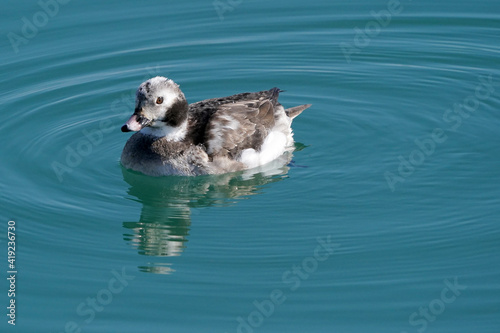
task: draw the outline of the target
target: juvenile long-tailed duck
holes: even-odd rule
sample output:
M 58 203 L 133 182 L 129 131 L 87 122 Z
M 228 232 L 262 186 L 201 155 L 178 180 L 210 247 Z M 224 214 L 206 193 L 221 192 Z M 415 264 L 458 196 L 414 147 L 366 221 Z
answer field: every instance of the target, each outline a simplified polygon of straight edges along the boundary
M 128 139 L 121 156 L 121 163 L 125 167 L 151 176 L 219 174 L 253 168 L 268 163 L 289 151 L 293 150 L 293 136 L 291 126 L 292 120 L 311 105 L 301 105 L 286 110 L 278 101 L 278 96 L 281 90 L 277 88 L 253 93 L 243 93 L 227 97 L 204 100 L 190 105 L 178 85 L 171 80 L 164 77 L 155 77 L 141 84 L 136 93 L 135 111 L 128 121 L 121 128 L 122 132 L 139 131 Z

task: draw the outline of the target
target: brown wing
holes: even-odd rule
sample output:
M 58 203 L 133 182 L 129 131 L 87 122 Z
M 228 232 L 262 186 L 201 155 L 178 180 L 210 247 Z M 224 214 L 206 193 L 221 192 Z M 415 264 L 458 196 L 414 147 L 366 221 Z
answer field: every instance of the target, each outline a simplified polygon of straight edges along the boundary
M 207 129 L 205 135 L 205 143 L 208 155 L 212 157 L 219 156 L 227 156 L 231 158 L 235 158 L 244 150 L 248 148 L 259 150 L 269 132 L 274 126 L 274 108 L 272 100 L 261 98 L 241 101 L 234 101 L 220 105 L 210 119 L 207 125 Z

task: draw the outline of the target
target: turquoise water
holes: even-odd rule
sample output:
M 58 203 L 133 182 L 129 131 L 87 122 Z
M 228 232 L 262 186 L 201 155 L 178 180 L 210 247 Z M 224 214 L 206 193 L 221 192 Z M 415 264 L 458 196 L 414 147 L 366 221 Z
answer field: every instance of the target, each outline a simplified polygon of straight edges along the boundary
M 192 1 L 188 3 L 152 1 L 28 1 L 5 1 L 1 15 L 0 90 L 3 120 L 0 124 L 1 148 L 1 242 L 4 276 L 9 276 L 7 245 L 8 220 L 16 221 L 15 298 L 8 296 L 9 282 L 0 283 L 3 313 L 1 332 L 472 332 L 497 332 L 500 325 L 499 207 L 500 5 L 497 1 L 351 1 Z M 119 130 L 133 110 L 133 92 L 142 81 L 156 75 L 168 76 L 178 82 L 190 102 L 242 92 L 281 87 L 280 101 L 287 107 L 308 103 L 314 105 L 293 122 L 297 147 L 291 163 L 285 167 L 271 166 L 259 172 L 216 176 L 151 178 L 122 169 L 118 159 L 129 135 Z M 16 299 L 16 326 L 7 323 L 9 300 Z

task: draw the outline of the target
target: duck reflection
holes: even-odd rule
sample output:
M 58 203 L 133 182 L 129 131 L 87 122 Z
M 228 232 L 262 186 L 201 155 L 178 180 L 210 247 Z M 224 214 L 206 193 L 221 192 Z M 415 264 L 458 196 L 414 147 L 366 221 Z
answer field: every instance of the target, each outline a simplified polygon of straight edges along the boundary
M 142 208 L 139 221 L 135 222 L 122 222 L 127 231 L 124 235 L 124 240 L 128 242 L 138 250 L 139 254 L 154 257 L 166 257 L 179 256 L 185 250 L 191 223 L 191 213 L 193 209 L 218 205 L 233 205 L 240 199 L 262 192 L 264 185 L 282 180 L 286 177 L 291 159 L 291 153 L 273 162 L 259 168 L 242 172 L 220 175 L 212 175 L 191 177 L 185 176 L 150 177 L 122 168 L 124 180 L 130 185 L 128 192 L 132 200 L 142 203 Z M 169 274 L 174 271 L 169 263 L 151 263 L 139 267 L 140 271 L 164 274 Z

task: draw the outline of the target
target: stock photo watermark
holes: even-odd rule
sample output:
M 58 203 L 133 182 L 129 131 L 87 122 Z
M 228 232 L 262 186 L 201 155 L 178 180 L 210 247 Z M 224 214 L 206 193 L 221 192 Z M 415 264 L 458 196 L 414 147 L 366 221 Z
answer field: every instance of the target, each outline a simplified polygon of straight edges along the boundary
M 439 297 L 430 301 L 427 306 L 422 306 L 416 311 L 409 315 L 409 324 L 417 329 L 418 333 L 423 333 L 427 328 L 429 324 L 433 322 L 446 310 L 447 306 L 455 302 L 462 292 L 462 291 L 467 289 L 467 286 L 459 284 L 457 276 L 455 277 L 452 283 L 449 278 L 444 280 L 445 287 L 442 289 Z M 401 333 L 409 333 L 406 331 L 401 331 Z
M 224 20 L 224 15 L 225 13 L 234 11 L 234 9 L 243 3 L 243 0 L 214 0 L 212 4 L 221 22 L 222 21 Z
M 369 15 L 374 19 L 367 22 L 363 28 L 359 28 L 358 26 L 354 27 L 354 36 L 352 42 L 341 42 L 339 46 L 347 62 L 351 63 L 353 55 L 361 53 L 362 50 L 370 45 L 372 39 L 379 35 L 381 33 L 382 29 L 387 27 L 395 16 L 400 15 L 403 11 L 404 7 L 399 0 L 389 0 L 386 5 L 386 9 L 383 9 L 377 12 L 372 10 Z
M 256 299 L 252 303 L 255 309 L 245 316 L 238 316 L 236 319 L 238 325 L 235 332 L 240 333 L 252 333 L 264 324 L 265 320 L 273 315 L 278 307 L 286 301 L 289 293 L 294 292 L 299 289 L 303 281 L 306 281 L 318 268 L 320 263 L 326 261 L 341 244 L 332 243 L 332 237 L 329 235 L 325 237 L 317 237 L 318 244 L 314 250 L 312 255 L 303 259 L 300 264 L 296 264 L 282 274 L 281 279 L 281 283 L 285 286 L 275 289 L 270 292 L 268 297 L 260 301 Z
M 104 311 L 106 307 L 110 305 L 117 295 L 121 293 L 129 284 L 129 282 L 135 279 L 135 275 L 130 275 L 125 272 L 126 267 L 122 267 L 121 272 L 114 270 L 110 271 L 112 276 L 108 281 L 107 286 L 97 291 L 94 297 L 88 297 L 78 305 L 75 310 L 76 314 L 80 317 L 80 321 L 69 321 L 65 323 L 64 328 L 60 333 L 81 333 L 84 326 L 91 324 L 98 314 Z
M 480 108 L 481 102 L 488 100 L 495 91 L 492 74 L 482 75 L 478 77 L 479 84 L 475 87 L 474 92 L 464 98 L 461 103 L 456 103 L 451 107 L 445 110 L 442 116 L 442 120 L 449 126 L 446 128 L 437 127 L 429 134 L 423 138 L 417 138 L 414 140 L 415 148 L 405 157 L 399 154 L 398 159 L 399 163 L 397 168 L 397 172 L 385 171 L 384 177 L 390 190 L 395 193 L 397 183 L 402 183 L 415 172 L 417 168 L 423 165 L 425 161 L 434 154 L 438 146 L 447 141 L 449 137 L 448 133 L 455 133 L 461 126 L 464 119 L 467 119 Z
M 7 222 L 7 237 L 8 241 L 7 246 L 7 257 L 8 265 L 7 274 L 8 288 L 7 295 L 9 300 L 7 308 L 7 312 L 8 324 L 15 326 L 16 324 L 16 280 L 17 276 L 16 255 L 16 222 L 12 220 Z
M 40 10 L 36 12 L 30 17 L 23 16 L 21 19 L 21 25 L 19 34 L 11 31 L 6 35 L 11 45 L 14 52 L 18 54 L 20 45 L 25 45 L 29 43 L 29 41 L 36 37 L 41 29 L 47 25 L 51 19 L 55 17 L 60 12 L 60 5 L 67 5 L 71 0 L 40 0 L 36 3 L 39 6 Z
M 109 119 L 102 119 L 95 128 L 82 130 L 80 139 L 74 141 L 64 147 L 64 158 L 60 160 L 55 160 L 51 162 L 51 167 L 59 182 L 64 182 L 64 174 L 69 174 L 83 162 L 85 158 L 91 155 L 95 148 L 103 143 L 105 135 L 119 129 L 122 123 L 116 123 Z M 124 93 L 110 104 L 110 109 L 113 114 L 124 115 L 128 115 L 135 106 L 135 90 L 128 93 Z M 148 68 L 148 73 L 144 76 L 143 81 L 160 74 L 160 68 L 157 66 L 152 68 Z

